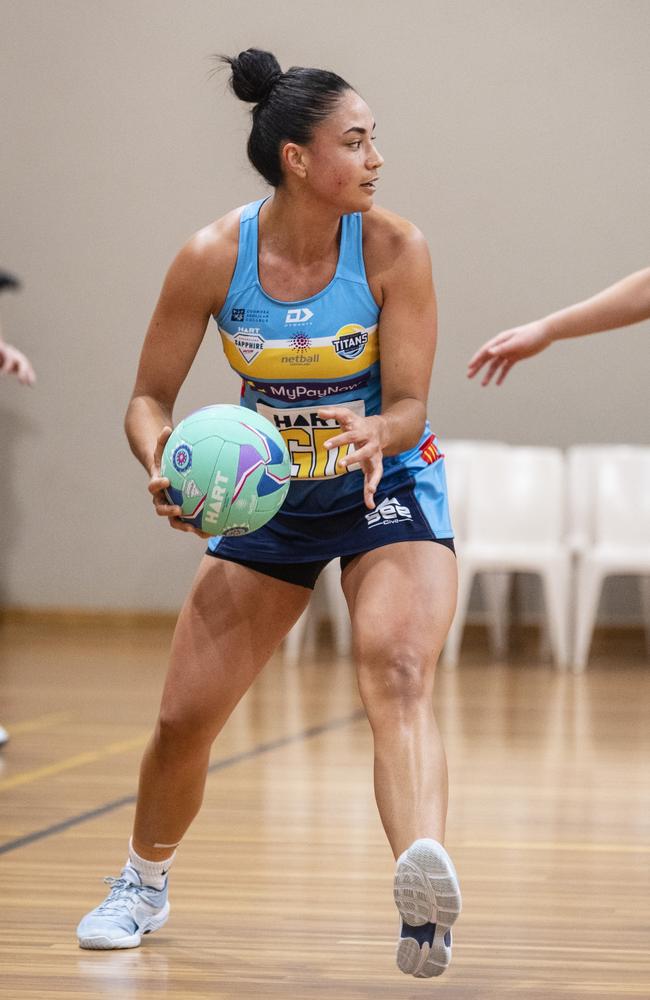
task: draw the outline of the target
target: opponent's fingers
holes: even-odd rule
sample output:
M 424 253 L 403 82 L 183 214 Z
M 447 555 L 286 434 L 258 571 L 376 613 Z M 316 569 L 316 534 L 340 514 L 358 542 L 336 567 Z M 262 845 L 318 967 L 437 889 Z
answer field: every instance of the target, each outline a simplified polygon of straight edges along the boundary
M 468 363 L 468 373 L 469 377 L 473 377 L 487 362 L 494 358 L 495 354 L 500 354 L 511 339 L 513 335 L 512 331 L 508 330 L 501 333 L 492 338 L 484 344 L 479 349 L 472 357 Z
M 495 384 L 498 386 L 502 384 L 507 375 L 510 370 L 514 365 L 518 359 L 514 359 L 505 361 L 501 370 L 499 373 Z
M 481 385 L 486 386 L 490 383 L 494 375 L 498 369 L 503 363 L 503 358 L 498 358 L 493 360 L 492 360 L 482 380 Z
M 20 382 L 24 385 L 33 385 L 36 380 L 36 377 L 33 368 L 27 358 L 23 357 L 19 366 L 17 374 Z

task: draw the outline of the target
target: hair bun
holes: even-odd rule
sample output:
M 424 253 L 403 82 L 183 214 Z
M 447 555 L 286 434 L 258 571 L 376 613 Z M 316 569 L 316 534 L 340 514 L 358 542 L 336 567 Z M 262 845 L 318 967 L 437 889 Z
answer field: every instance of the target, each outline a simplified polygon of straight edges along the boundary
M 230 66 L 232 71 L 231 84 L 232 89 L 237 97 L 245 102 L 260 103 L 266 99 L 274 85 L 283 75 L 280 65 L 275 56 L 269 52 L 257 49 L 247 49 L 235 57 L 222 57 Z

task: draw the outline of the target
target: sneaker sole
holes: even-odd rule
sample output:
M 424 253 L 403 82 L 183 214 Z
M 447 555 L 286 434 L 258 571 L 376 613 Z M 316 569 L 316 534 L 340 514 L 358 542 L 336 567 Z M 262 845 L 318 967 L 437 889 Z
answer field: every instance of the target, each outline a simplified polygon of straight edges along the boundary
M 397 951 L 397 964 L 402 972 L 423 978 L 441 975 L 450 963 L 451 949 L 443 940 L 461 912 L 462 901 L 457 876 L 452 862 L 444 848 L 434 840 L 420 839 L 398 858 L 394 884 L 394 898 L 402 920 L 411 926 L 420 926 L 433 922 L 436 926 L 432 945 L 421 947 L 414 938 L 400 938 Z
M 143 923 L 135 934 L 125 936 L 121 938 L 110 938 L 106 936 L 98 935 L 82 937 L 78 938 L 80 947 L 89 950 L 109 950 L 134 948 L 139 946 L 143 935 L 148 934 L 161 928 L 168 921 L 170 910 L 170 905 L 167 901 L 160 912 Z

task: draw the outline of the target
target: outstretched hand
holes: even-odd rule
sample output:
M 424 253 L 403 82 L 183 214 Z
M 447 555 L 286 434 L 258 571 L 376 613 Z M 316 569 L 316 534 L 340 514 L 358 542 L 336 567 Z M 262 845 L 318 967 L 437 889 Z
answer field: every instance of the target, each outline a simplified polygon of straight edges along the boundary
M 171 485 L 169 479 L 160 475 L 161 462 L 165 445 L 172 433 L 172 427 L 165 426 L 159 434 L 150 471 L 150 481 L 148 486 L 157 516 L 168 517 L 170 526 L 177 530 L 196 534 L 203 539 L 211 537 L 188 523 L 181 520 L 182 508 L 177 505 L 170 504 L 164 490 Z
M 0 340 L 0 374 L 15 374 L 21 384 L 32 386 L 36 380 L 35 372 L 28 358 L 21 352 L 14 347 Z
M 510 370 L 518 361 L 539 353 L 551 344 L 552 338 L 546 325 L 541 321 L 535 321 L 526 325 L 501 332 L 483 345 L 470 360 L 467 371 L 468 378 L 472 378 L 487 365 L 481 382 L 481 386 L 487 386 L 496 375 L 495 385 L 501 385 Z
M 381 479 L 383 471 L 383 449 L 385 441 L 385 422 L 381 416 L 362 417 L 347 407 L 338 405 L 333 408 L 323 408 L 318 410 L 318 417 L 326 420 L 335 419 L 342 431 L 324 442 L 324 447 L 329 450 L 351 444 L 355 449 L 339 460 L 341 464 L 347 467 L 358 464 L 364 473 L 364 503 L 371 510 L 375 508 L 374 495 Z

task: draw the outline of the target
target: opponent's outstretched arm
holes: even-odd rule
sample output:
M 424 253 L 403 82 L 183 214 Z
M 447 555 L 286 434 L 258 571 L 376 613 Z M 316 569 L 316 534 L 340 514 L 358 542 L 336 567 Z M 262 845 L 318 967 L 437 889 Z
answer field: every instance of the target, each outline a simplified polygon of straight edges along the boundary
M 496 385 L 501 384 L 514 364 L 523 359 L 539 353 L 556 341 L 628 326 L 650 317 L 650 267 L 628 276 L 590 298 L 520 327 L 503 331 L 485 343 L 469 361 L 467 374 L 470 379 L 487 366 L 481 382 L 483 386 L 488 385 L 496 375 Z

